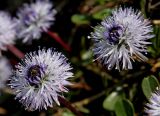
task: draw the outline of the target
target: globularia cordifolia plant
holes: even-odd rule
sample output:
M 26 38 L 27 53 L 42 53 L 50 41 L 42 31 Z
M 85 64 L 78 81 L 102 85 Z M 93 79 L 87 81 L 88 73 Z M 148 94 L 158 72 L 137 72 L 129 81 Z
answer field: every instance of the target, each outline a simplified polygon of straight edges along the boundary
M 49 29 L 54 22 L 55 20 L 55 16 L 57 12 L 53 7 L 52 2 L 51 2 L 48 0 L 34 0 L 36 1 L 29 4 L 24 4 L 22 8 L 21 7 L 17 13 L 17 17 L 16 21 L 17 25 L 17 37 L 21 39 L 22 39 L 23 43 L 31 43 L 33 39 L 40 39 L 43 31 L 44 32 L 45 32 L 53 38 L 63 46 L 66 50 L 70 51 L 70 47 L 59 37 L 56 33 L 49 31 Z
M 71 71 L 72 68 L 68 62 L 67 58 L 61 53 L 54 51 L 56 50 L 50 49 L 43 49 L 37 51 L 26 54 L 24 59 L 19 63 L 16 66 L 16 70 L 15 70 L 12 78 L 10 78 L 10 87 L 15 91 L 16 95 L 15 99 L 19 100 L 25 107 L 26 109 L 31 110 L 35 110 L 39 109 L 39 110 L 43 109 L 47 109 L 48 106 L 51 107 L 55 101 L 59 106 L 60 104 L 58 98 L 59 96 L 63 96 L 60 94 L 63 92 L 68 92 L 68 89 L 64 86 L 72 84 L 68 81 L 68 78 L 73 77 L 73 73 Z
M 2 89 L 6 87 L 7 80 L 9 79 L 12 74 L 12 69 L 10 64 L 7 58 L 1 56 L 0 59 L 0 89 Z
M 16 34 L 15 27 L 16 26 L 9 13 L 4 11 L 0 11 L 0 52 L 1 50 L 5 50 L 7 49 L 7 45 L 15 44 L 14 43 Z
M 135 61 L 134 60 L 134 56 L 143 61 L 147 61 L 147 57 L 143 54 L 148 52 L 147 51 L 147 45 L 152 43 L 148 42 L 148 40 L 154 36 L 150 33 L 153 31 L 152 27 L 147 19 L 144 19 L 144 18 L 141 12 L 133 9 L 134 8 L 123 8 L 121 7 L 114 10 L 113 9 L 112 15 L 104 19 L 101 23 L 101 24 L 95 27 L 94 30 L 88 38 L 92 38 L 93 42 L 93 49 L 94 55 L 97 57 L 95 58 L 99 60 L 104 63 L 103 64 L 107 66 L 108 69 L 112 69 L 114 67 L 119 70 L 122 69 L 132 69 L 132 65 L 131 60 Z
M 33 41 L 31 40 L 33 39 L 39 39 L 41 37 L 41 33 L 43 32 L 47 32 L 50 27 L 55 19 L 56 10 L 52 8 L 54 7 L 53 6 L 51 2 L 47 0 L 36 0 L 36 2 L 34 3 L 28 4 L 24 4 L 22 8 L 20 8 L 17 14 L 17 34 L 18 38 L 22 39 L 22 40 L 24 43 Z
M 146 104 L 145 112 L 150 116 L 159 116 L 160 114 L 160 90 L 159 89 L 157 90 L 151 94 L 151 96 L 149 100 L 149 103 Z

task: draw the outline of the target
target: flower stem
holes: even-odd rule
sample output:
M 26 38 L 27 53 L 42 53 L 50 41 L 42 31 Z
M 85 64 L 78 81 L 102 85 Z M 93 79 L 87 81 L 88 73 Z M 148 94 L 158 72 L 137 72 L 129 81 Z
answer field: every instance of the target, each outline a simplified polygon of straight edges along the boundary
M 47 34 L 49 35 L 59 43 L 63 46 L 63 49 L 64 47 L 67 51 L 71 52 L 71 50 L 70 46 L 63 41 L 55 32 L 48 31 Z
M 9 51 L 11 51 L 14 55 L 20 59 L 24 58 L 24 53 L 22 52 L 13 45 L 8 45 L 7 47 Z
M 70 102 L 63 98 L 63 97 L 60 96 L 58 97 L 60 102 L 71 111 L 75 114 L 77 115 L 75 116 L 84 116 L 72 106 Z

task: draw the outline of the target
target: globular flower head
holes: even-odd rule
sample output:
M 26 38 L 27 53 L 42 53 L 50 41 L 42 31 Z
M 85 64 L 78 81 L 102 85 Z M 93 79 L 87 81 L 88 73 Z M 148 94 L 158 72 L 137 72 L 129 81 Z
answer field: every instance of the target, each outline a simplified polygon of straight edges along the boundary
M 15 24 L 11 17 L 9 13 L 2 11 L 0 11 L 0 50 L 6 50 L 6 46 L 14 43 L 15 38 L 16 34 L 15 28 Z
M 150 42 L 146 41 L 154 36 L 150 33 L 152 32 L 152 27 L 147 19 L 144 19 L 144 18 L 140 11 L 135 11 L 134 9 L 130 8 L 124 8 L 124 9 L 120 7 L 112 12 L 112 15 L 104 19 L 101 23 L 101 24 L 95 27 L 95 31 L 90 34 L 89 38 L 93 38 L 92 39 L 94 43 L 93 47 L 93 51 L 98 60 L 99 60 L 105 64 L 103 65 L 106 65 L 108 69 L 112 69 L 114 67 L 117 69 L 132 69 L 132 66 L 131 59 L 134 60 L 133 57 L 136 57 L 143 61 L 147 60 L 147 57 L 142 54 L 147 52 L 147 45 L 151 43 Z
M 24 4 L 24 5 L 19 11 L 17 14 L 17 18 L 18 17 L 16 21 L 17 23 L 17 34 L 18 38 L 23 39 L 23 41 L 24 43 L 33 41 L 31 40 L 34 39 L 39 39 L 41 37 L 41 33 L 48 30 L 48 29 L 53 23 L 53 22 L 55 19 L 56 10 L 51 7 L 53 7 L 52 3 L 48 0 L 36 0 L 36 2 L 34 3 L 28 4 Z
M 0 57 L 0 89 L 2 89 L 6 87 L 6 83 L 8 79 L 9 79 L 12 74 L 12 71 L 11 66 L 8 61 L 5 57 Z
M 17 99 L 24 105 L 26 109 L 31 110 L 35 110 L 39 109 L 39 110 L 43 109 L 47 109 L 48 105 L 51 108 L 54 102 L 55 101 L 59 106 L 58 96 L 61 96 L 62 91 L 63 92 L 68 92 L 68 89 L 64 86 L 72 84 L 67 80 L 67 79 L 73 76 L 73 74 L 70 70 L 72 69 L 65 56 L 62 54 L 53 50 L 54 49 L 50 49 L 46 50 L 45 49 L 41 50 L 38 50 L 38 52 L 35 51 L 35 52 L 27 54 L 23 60 L 16 67 L 16 69 L 14 75 L 10 80 L 10 86 L 16 93 L 16 99 Z
M 160 90 L 155 91 L 157 92 L 152 93 L 152 94 L 149 100 L 149 103 L 146 104 L 146 107 L 145 112 L 150 116 L 160 116 Z

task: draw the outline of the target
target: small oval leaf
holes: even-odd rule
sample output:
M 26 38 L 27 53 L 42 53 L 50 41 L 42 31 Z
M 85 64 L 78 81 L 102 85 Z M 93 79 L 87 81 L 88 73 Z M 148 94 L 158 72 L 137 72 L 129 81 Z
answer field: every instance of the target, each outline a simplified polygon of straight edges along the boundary
M 110 15 L 112 10 L 110 9 L 104 9 L 100 11 L 95 13 L 92 15 L 94 19 L 102 20 L 104 18 Z
M 121 95 L 117 92 L 113 92 L 108 96 L 107 97 L 104 101 L 103 103 L 103 107 L 107 110 L 114 111 L 116 102 L 120 99 L 121 99 L 122 95 Z
M 149 77 L 144 78 L 142 82 L 142 89 L 145 96 L 149 99 L 150 98 L 152 93 L 156 90 L 157 87 L 159 87 L 159 83 L 156 77 L 152 76 L 147 76 Z
M 133 105 L 129 100 L 125 99 L 120 99 L 116 102 L 115 106 L 115 110 L 116 116 L 134 116 L 134 109 Z
M 90 23 L 87 16 L 85 15 L 79 14 L 75 14 L 71 17 L 71 21 L 76 24 L 79 25 L 85 24 L 89 24 Z

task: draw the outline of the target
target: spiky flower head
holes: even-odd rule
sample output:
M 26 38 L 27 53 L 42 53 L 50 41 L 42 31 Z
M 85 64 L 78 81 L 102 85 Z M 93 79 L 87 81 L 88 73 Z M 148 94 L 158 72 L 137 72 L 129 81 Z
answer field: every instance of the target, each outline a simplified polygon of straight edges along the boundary
M 156 90 L 156 92 L 152 93 L 152 94 L 149 100 L 149 103 L 146 104 L 145 112 L 149 115 L 147 116 L 160 116 L 160 90 L 158 90 L 160 89 Z
M 121 7 L 114 10 L 113 9 L 112 15 L 104 19 L 101 23 L 101 24 L 96 27 L 95 26 L 95 31 L 90 34 L 92 35 L 88 37 L 92 39 L 94 43 L 93 47 L 93 51 L 98 60 L 99 60 L 104 63 L 103 64 L 107 66 L 108 69 L 112 69 L 114 67 L 117 69 L 132 69 L 132 65 L 131 60 L 135 60 L 134 59 L 135 56 L 141 60 L 143 61 L 147 60 L 147 57 L 142 54 L 147 52 L 147 44 L 151 43 L 146 41 L 154 36 L 150 33 L 152 32 L 152 28 L 149 21 L 143 17 L 143 16 L 140 11 L 135 10 L 131 8 L 124 8 L 124 9 Z
M 2 89 L 6 87 L 6 83 L 8 79 L 9 79 L 12 74 L 12 72 L 11 65 L 10 65 L 8 60 L 4 57 L 0 57 L 0 89 Z
M 14 43 L 15 38 L 16 34 L 15 28 L 15 24 L 11 17 L 9 13 L 2 11 L 0 11 L 0 50 L 6 50 L 7 48 L 6 46 Z
M 16 23 L 17 21 L 17 34 L 18 38 L 22 39 L 22 40 L 24 43 L 33 41 L 31 40 L 34 39 L 39 39 L 41 37 L 41 33 L 48 30 L 48 29 L 53 23 L 53 22 L 55 19 L 56 10 L 54 9 L 52 3 L 48 0 L 37 0 L 33 3 L 29 4 L 24 4 L 24 5 L 19 11 L 17 14 L 17 18 L 18 16 Z
M 47 49 L 49 50 L 41 49 L 43 50 L 38 50 L 38 52 L 35 51 L 25 55 L 25 57 L 17 66 L 16 64 L 16 69 L 14 73 L 14 75 L 10 80 L 10 86 L 16 93 L 16 98 L 14 99 L 17 99 L 24 105 L 26 109 L 31 110 L 35 110 L 39 109 L 39 110 L 43 109 L 47 109 L 48 105 L 51 108 L 54 102 L 55 101 L 59 106 L 58 96 L 61 96 L 62 91 L 63 92 L 68 92 L 68 89 L 64 86 L 72 84 L 67 80 L 67 79 L 73 76 L 72 72 L 70 70 L 72 69 L 65 56 L 62 54 L 53 50 L 54 49 Z

